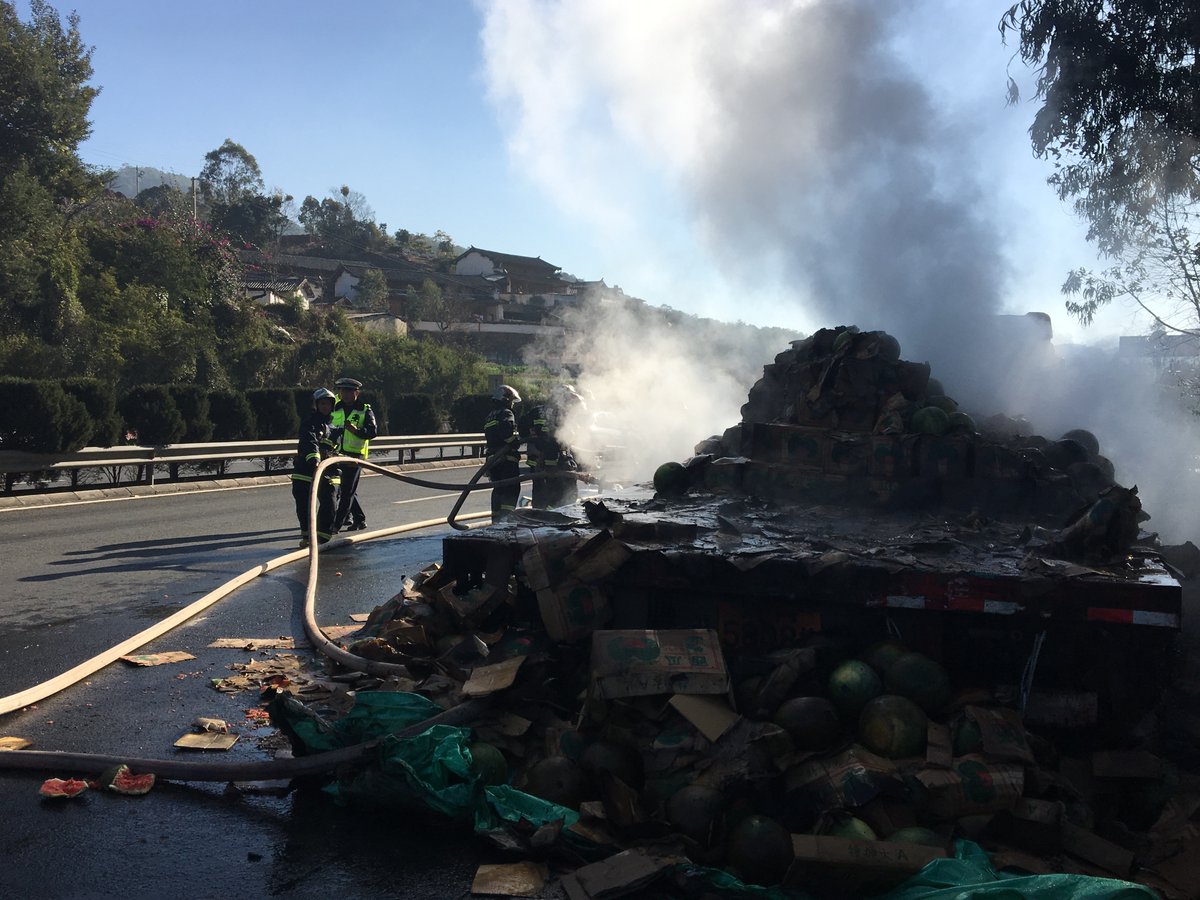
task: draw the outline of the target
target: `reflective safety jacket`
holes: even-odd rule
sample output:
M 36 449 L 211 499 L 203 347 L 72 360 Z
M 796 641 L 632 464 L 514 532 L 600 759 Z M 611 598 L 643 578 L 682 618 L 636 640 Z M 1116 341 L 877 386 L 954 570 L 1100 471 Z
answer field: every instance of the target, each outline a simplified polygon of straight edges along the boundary
M 332 426 L 340 435 L 340 445 L 338 449 L 341 455 L 367 459 L 369 441 L 377 435 L 378 429 L 375 415 L 369 404 L 360 401 L 348 408 L 339 400 L 335 405 L 332 415 Z M 360 432 L 354 435 L 346 425 L 351 425 Z
M 513 462 L 518 462 L 520 458 L 519 446 L 522 438 L 518 431 L 515 416 L 511 408 L 499 407 L 488 415 L 483 429 L 488 457 L 503 453 L 503 459 Z

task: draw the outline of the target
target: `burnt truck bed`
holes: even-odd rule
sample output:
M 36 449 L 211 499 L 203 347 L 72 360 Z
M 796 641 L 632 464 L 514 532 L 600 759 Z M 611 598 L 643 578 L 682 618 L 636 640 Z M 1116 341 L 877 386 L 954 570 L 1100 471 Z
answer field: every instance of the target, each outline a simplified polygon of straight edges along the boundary
M 1139 706 L 1166 682 L 1182 609 L 1182 587 L 1152 550 L 1135 548 L 1116 566 L 1087 566 L 1039 554 L 1036 530 L 1019 523 L 960 516 L 828 506 L 788 507 L 708 495 L 667 502 L 634 492 L 601 499 L 588 520 L 546 525 L 554 517 L 531 513 L 524 520 L 446 537 L 443 564 L 463 585 L 516 576 L 517 594 L 530 602 L 556 602 L 582 605 L 582 617 L 613 628 L 714 628 L 729 653 L 760 654 L 812 640 L 862 646 L 891 635 L 942 660 L 961 679 L 991 684 L 1019 684 L 1023 677 L 1043 689 L 1096 692 L 1106 704 Z M 543 571 L 530 578 L 531 548 L 541 548 L 533 560 Z

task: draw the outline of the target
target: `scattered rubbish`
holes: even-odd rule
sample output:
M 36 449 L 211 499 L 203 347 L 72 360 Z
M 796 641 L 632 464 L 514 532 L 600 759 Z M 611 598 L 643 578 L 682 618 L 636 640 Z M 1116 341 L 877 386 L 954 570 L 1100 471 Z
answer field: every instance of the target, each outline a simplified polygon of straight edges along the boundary
M 160 653 L 128 655 L 119 658 L 124 661 L 137 666 L 155 666 L 195 659 L 194 655 L 181 651 L 169 651 Z
M 32 745 L 32 742 L 26 739 L 14 736 L 4 736 L 0 738 L 0 751 L 17 750 L 22 750 Z
M 273 638 L 218 638 L 206 646 L 210 648 L 225 649 L 237 649 L 249 651 L 264 649 L 294 649 L 295 643 L 293 637 L 285 636 Z
M 239 735 L 205 732 L 203 733 L 186 733 L 174 742 L 174 746 L 184 749 L 205 750 L 227 750 L 235 745 Z
M 518 862 L 520 863 L 493 865 L 480 865 L 476 873 L 471 888 L 471 893 L 481 895 L 495 895 L 519 897 L 535 897 L 540 895 L 544 887 L 548 873 L 546 866 L 530 862 Z
M 206 733 L 215 733 L 224 734 L 229 732 L 229 726 L 224 720 L 215 718 L 203 717 L 198 717 L 194 720 L 193 725 L 199 732 Z

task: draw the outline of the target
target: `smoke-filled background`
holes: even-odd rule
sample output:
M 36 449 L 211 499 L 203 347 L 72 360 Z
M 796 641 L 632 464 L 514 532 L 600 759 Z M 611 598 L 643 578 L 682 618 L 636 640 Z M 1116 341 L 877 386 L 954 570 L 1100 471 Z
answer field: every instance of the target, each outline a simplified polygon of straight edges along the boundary
M 796 338 L 818 327 L 845 324 L 888 331 L 900 340 L 904 359 L 928 361 L 950 396 L 975 415 L 1022 414 L 1050 439 L 1073 427 L 1093 430 L 1124 484 L 1137 483 L 1154 528 L 1173 541 L 1196 536 L 1195 430 L 1176 409 L 1164 415 L 1146 379 L 1114 364 L 1112 353 L 1009 354 L 1015 331 L 997 313 L 1062 308 L 1056 290 L 1072 260 L 1048 280 L 1040 297 L 1010 297 L 1020 241 L 1053 241 L 1054 235 L 1015 235 L 996 224 L 1011 219 L 1010 197 L 996 187 L 994 130 L 979 123 L 1003 116 L 1004 71 L 963 70 L 961 78 L 991 77 L 997 83 L 995 108 L 964 112 L 927 88 L 926 70 L 941 63 L 919 51 L 937 46 L 938 36 L 912 43 L 912 4 L 859 0 L 694 0 L 637 4 L 616 0 L 483 3 L 486 65 L 493 102 L 512 125 L 512 164 L 594 224 L 598 240 L 637 243 L 621 273 L 627 289 L 652 303 L 695 310 L 726 320 L 754 321 L 769 301 L 772 322 L 795 321 Z M 615 313 L 586 325 L 581 383 L 634 434 L 647 465 L 688 456 L 694 443 L 735 423 L 754 377 L 786 344 L 738 349 L 756 359 L 718 360 L 712 349 L 631 323 Z M 674 272 L 685 291 L 689 244 L 721 262 L 725 280 L 721 297 L 660 296 L 636 289 Z M 686 206 L 692 231 L 687 237 L 655 229 L 652 208 L 657 199 Z M 1028 105 L 1011 153 L 1030 154 L 1023 132 L 1035 110 Z M 925 24 L 936 31 L 942 21 L 929 14 Z

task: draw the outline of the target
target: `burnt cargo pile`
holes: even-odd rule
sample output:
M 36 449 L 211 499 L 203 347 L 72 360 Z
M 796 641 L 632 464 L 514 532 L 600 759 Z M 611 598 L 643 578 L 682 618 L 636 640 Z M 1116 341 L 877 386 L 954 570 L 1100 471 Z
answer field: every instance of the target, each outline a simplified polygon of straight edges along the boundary
M 1055 521 L 1114 488 L 1114 469 L 1091 432 L 1077 428 L 1052 441 L 1029 433 L 1028 422 L 998 415 L 976 423 L 931 375 L 929 364 L 902 361 L 898 342 L 885 332 L 841 328 L 822 330 L 778 356 L 751 390 L 741 424 L 697 448 L 709 455 L 726 457 L 724 465 L 702 475 L 710 489 L 743 491 L 763 497 L 811 502 L 856 503 L 909 509 L 925 507 Z M 1118 534 L 1107 546 L 1087 547 L 1088 556 L 1116 557 L 1136 537 L 1139 507 L 1135 493 L 1113 490 L 1112 504 L 1124 510 Z M 705 453 L 692 464 L 703 468 Z
M 1137 882 L 1170 897 L 1200 896 L 1195 813 L 1200 807 L 1200 781 L 1166 751 L 1152 713 L 1167 677 L 1180 611 L 1180 585 L 1137 524 L 1140 508 L 1083 432 L 1055 443 L 976 429 L 920 365 L 904 362 L 887 334 L 822 331 L 780 356 L 752 391 L 740 425 L 698 447 L 694 459 L 660 468 L 655 487 L 587 501 L 577 515 L 525 510 L 514 521 L 445 538 L 443 563 L 420 573 L 375 612 L 348 649 L 362 656 L 405 664 L 410 676 L 380 687 L 456 709 L 469 700 L 488 704 L 471 729 L 433 728 L 418 742 L 398 742 L 373 768 L 342 771 L 336 789 L 348 800 L 416 802 L 474 823 L 475 831 L 518 859 L 506 874 L 555 871 L 568 897 L 651 896 L 920 896 L 921 886 L 1004 881 L 1014 895 L 1037 896 L 1052 872 L 1069 876 L 1058 886 L 1096 896 L 1154 896 Z

